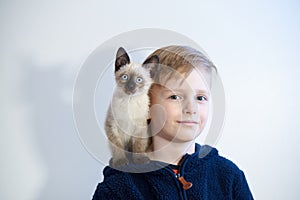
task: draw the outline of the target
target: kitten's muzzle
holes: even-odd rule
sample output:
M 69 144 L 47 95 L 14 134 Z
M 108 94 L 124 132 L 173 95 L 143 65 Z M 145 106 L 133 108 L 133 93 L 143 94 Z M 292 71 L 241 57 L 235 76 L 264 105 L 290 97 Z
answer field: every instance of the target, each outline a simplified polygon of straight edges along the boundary
M 136 88 L 136 83 L 132 82 L 128 82 L 125 87 L 126 87 L 126 91 L 127 89 L 130 93 L 134 93 Z

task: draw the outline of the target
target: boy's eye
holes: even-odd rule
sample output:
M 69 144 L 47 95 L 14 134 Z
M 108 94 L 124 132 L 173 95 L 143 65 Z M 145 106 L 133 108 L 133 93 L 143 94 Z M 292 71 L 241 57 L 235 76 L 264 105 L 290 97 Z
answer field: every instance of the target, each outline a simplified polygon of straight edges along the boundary
M 144 80 L 142 78 L 138 77 L 136 80 L 137 83 L 140 83 Z
M 197 96 L 197 100 L 200 101 L 207 101 L 207 98 L 204 96 Z
M 122 75 L 122 79 L 125 80 L 129 79 L 128 78 L 128 76 L 129 75 L 126 74 Z
M 169 98 L 172 100 L 181 100 L 181 97 L 177 95 L 171 95 Z

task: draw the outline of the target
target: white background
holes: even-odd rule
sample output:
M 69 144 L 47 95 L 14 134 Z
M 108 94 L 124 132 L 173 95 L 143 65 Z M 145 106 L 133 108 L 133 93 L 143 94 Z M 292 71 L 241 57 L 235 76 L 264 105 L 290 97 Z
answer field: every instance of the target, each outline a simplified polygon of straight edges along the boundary
M 300 159 L 298 147 L 300 122 L 299 108 L 300 94 L 299 87 L 300 63 L 299 59 L 300 45 L 300 2 L 295 0 L 279 1 L 254 0 L 250 1 L 191 0 L 187 1 L 166 0 L 142 1 L 135 0 L 121 1 L 23 1 L 0 1 L 0 135 L 0 174 L 1 180 L 0 199 L 7 200 L 21 199 L 25 200 L 38 199 L 91 199 L 98 182 L 102 180 L 102 165 L 93 158 L 82 145 L 76 131 L 72 110 L 72 92 L 75 80 L 80 67 L 91 52 L 105 41 L 123 32 L 141 28 L 159 28 L 172 30 L 185 35 L 199 44 L 208 54 L 219 70 L 225 88 L 226 98 L 226 119 L 221 138 L 217 145 L 220 153 L 235 162 L 245 173 L 255 199 L 300 199 L 299 187 L 300 183 Z

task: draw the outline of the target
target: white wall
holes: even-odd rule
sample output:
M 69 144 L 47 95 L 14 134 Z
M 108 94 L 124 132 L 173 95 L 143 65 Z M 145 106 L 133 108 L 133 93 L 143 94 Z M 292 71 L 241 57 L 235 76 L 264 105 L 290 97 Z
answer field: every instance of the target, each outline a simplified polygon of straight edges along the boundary
M 280 1 L 206 1 L 202 0 L 178 1 L 171 0 L 159 1 L 69 1 L 0 1 L 0 134 L 1 176 L 0 199 L 17 199 L 90 199 L 98 182 L 102 179 L 102 165 L 93 158 L 82 145 L 76 131 L 72 110 L 72 92 L 76 75 L 89 54 L 101 44 L 113 36 L 123 32 L 146 27 L 168 29 L 186 35 L 203 47 L 218 68 L 225 88 L 226 98 L 226 120 L 222 135 L 217 145 L 220 153 L 237 163 L 245 172 L 253 193 L 256 199 L 300 199 L 300 194 L 297 190 L 300 185 L 300 158 L 297 146 L 300 137 L 297 134 L 300 124 L 298 123 L 300 94 L 299 88 L 300 16 L 299 12 L 300 4 L 297 0 Z

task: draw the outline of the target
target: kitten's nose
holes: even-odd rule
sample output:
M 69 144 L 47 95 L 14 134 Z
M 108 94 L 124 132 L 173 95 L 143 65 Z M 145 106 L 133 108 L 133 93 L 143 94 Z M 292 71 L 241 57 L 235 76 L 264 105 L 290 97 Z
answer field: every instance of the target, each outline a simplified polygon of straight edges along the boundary
M 135 88 L 136 84 L 133 82 L 128 82 L 126 85 L 126 89 L 130 91 L 133 91 Z

